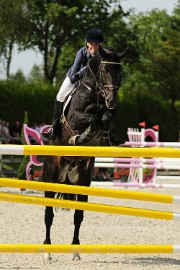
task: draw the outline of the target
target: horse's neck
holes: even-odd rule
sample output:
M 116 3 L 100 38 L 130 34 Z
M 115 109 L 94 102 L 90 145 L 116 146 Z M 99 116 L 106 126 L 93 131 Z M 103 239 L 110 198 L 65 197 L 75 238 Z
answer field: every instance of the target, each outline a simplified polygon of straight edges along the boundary
M 89 61 L 87 65 L 87 70 L 84 77 L 83 76 L 82 82 L 85 84 L 91 86 L 89 87 L 93 87 L 96 83 L 98 80 L 99 82 L 99 70 L 100 60 L 101 60 L 99 55 L 97 56 L 96 56 Z
M 89 70 L 90 69 L 93 73 L 94 75 L 97 74 L 98 70 L 99 70 L 99 66 L 101 61 L 101 56 L 98 54 L 92 58 L 88 63 Z

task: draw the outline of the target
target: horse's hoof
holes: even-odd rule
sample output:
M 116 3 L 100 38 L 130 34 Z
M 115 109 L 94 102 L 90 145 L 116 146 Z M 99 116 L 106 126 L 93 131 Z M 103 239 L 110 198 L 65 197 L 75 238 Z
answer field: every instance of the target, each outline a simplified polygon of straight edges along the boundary
M 73 256 L 73 260 L 77 261 L 81 260 L 81 258 L 79 254 L 80 253 L 74 253 Z
M 99 121 L 96 115 L 95 116 L 91 116 L 89 119 L 90 127 L 91 132 L 94 132 L 99 126 Z
M 50 253 L 45 253 L 44 256 L 44 260 L 47 261 L 51 261 L 52 259 L 52 257 Z

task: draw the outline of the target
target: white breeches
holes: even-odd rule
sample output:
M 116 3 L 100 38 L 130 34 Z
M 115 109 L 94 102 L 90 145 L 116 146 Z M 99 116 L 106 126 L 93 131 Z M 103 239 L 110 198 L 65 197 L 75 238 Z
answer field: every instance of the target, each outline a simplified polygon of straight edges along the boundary
M 68 94 L 73 90 L 74 86 L 75 85 L 71 83 L 69 77 L 66 77 L 62 84 L 56 97 L 57 101 L 64 102 L 65 99 Z

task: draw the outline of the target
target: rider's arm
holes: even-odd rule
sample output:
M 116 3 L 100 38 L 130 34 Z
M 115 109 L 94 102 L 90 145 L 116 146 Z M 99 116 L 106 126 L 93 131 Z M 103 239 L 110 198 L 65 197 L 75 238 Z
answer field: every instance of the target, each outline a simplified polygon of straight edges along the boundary
M 67 74 L 67 75 L 70 79 L 71 83 L 73 83 L 77 82 L 80 78 L 81 70 L 86 66 L 87 62 L 87 57 L 86 52 L 84 48 L 81 48 L 77 53 L 73 64 L 71 68 L 69 70 Z

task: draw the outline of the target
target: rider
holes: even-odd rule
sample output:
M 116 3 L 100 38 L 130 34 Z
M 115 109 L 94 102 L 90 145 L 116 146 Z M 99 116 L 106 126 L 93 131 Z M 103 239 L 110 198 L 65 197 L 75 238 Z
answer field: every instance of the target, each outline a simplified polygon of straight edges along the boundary
M 104 41 L 104 37 L 102 32 L 100 29 L 94 28 L 88 31 L 85 38 L 85 46 L 80 49 L 77 53 L 74 62 L 72 66 L 67 73 L 66 76 L 65 80 L 64 80 L 56 97 L 54 106 L 53 115 L 53 121 L 52 125 L 48 130 L 43 132 L 42 136 L 47 139 L 55 139 L 56 136 L 59 128 L 59 120 L 62 113 L 63 105 L 63 103 L 67 95 L 74 89 L 75 85 L 75 83 L 79 81 L 83 76 L 85 71 L 88 60 L 92 58 L 99 50 L 99 48 Z

